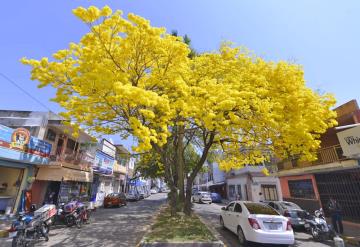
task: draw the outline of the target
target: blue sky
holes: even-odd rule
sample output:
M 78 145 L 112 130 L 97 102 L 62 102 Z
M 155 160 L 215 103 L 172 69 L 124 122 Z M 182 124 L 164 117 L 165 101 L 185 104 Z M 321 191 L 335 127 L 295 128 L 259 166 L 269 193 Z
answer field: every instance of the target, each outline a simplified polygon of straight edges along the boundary
M 334 93 L 340 105 L 351 99 L 359 99 L 360 85 L 358 78 L 360 51 L 360 1 L 310 0 L 230 0 L 226 1 L 212 0 L 122 0 L 114 1 L 46 0 L 12 0 L 2 2 L 2 12 L 0 16 L 1 29 L 0 48 L 0 72 L 6 75 L 56 113 L 61 109 L 55 104 L 48 101 L 55 94 L 51 88 L 37 89 L 37 83 L 30 80 L 29 68 L 20 64 L 19 59 L 24 56 L 31 58 L 39 58 L 50 55 L 60 49 L 66 48 L 69 42 L 77 42 L 87 30 L 86 26 L 73 16 L 71 10 L 76 7 L 93 5 L 101 7 L 107 5 L 114 9 L 120 9 L 127 13 L 132 12 L 151 20 L 152 25 L 166 27 L 169 31 L 176 29 L 181 34 L 187 34 L 191 37 L 194 48 L 199 51 L 207 51 L 216 50 L 222 41 L 230 41 L 247 47 L 258 55 L 270 60 L 291 60 L 303 65 L 308 86 L 317 90 Z M 0 109 L 45 110 L 46 109 L 0 76 Z M 128 147 L 131 142 L 125 142 Z

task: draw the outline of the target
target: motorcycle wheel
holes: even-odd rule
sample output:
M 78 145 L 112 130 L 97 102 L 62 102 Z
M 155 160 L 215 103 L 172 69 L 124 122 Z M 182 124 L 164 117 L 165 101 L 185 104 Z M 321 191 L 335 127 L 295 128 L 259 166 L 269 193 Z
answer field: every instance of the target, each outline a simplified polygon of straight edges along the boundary
M 90 224 L 92 219 L 91 218 L 91 211 L 89 210 L 87 210 L 86 214 L 86 218 L 85 222 L 86 224 Z
M 12 243 L 12 247 L 26 247 L 27 245 L 26 240 L 25 242 L 24 235 L 22 234 L 19 236 L 17 236 L 13 238 Z
M 45 223 L 44 222 L 43 229 L 43 233 L 48 234 L 50 230 L 50 225 Z
M 71 215 L 65 218 L 65 222 L 66 226 L 70 227 L 76 224 L 76 221 L 74 216 Z
M 75 221 L 77 227 L 80 229 L 82 225 L 83 221 L 82 217 L 78 217 Z
M 50 228 L 45 222 L 41 227 L 41 234 L 44 238 L 46 242 L 49 240 L 48 234 L 50 229 Z
M 318 241 L 320 237 L 319 231 L 314 227 L 311 227 L 311 235 L 313 236 L 314 240 Z

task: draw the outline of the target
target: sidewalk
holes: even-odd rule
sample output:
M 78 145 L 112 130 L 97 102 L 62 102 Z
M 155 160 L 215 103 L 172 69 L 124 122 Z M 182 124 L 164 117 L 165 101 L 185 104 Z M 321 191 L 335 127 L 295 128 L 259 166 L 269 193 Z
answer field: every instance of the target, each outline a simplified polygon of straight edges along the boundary
M 348 243 L 356 246 L 360 246 L 360 224 L 355 223 L 347 221 L 343 221 L 344 230 L 343 239 Z

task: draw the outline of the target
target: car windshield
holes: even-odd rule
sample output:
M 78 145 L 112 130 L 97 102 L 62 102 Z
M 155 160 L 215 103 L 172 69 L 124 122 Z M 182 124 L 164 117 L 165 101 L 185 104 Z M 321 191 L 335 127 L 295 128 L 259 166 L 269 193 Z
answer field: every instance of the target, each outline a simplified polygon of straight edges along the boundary
M 291 210 L 287 213 L 289 214 L 291 218 L 305 218 L 306 214 L 304 211 L 300 210 Z
M 300 209 L 301 208 L 297 205 L 293 203 L 289 202 L 280 202 L 280 204 L 283 209 L 292 208 L 296 209 Z
M 207 196 L 211 195 L 210 194 L 209 192 L 199 192 L 199 194 Z
M 250 214 L 257 214 L 274 215 L 279 215 L 279 213 L 272 208 L 266 205 L 259 203 L 244 203 L 244 204 L 248 210 Z

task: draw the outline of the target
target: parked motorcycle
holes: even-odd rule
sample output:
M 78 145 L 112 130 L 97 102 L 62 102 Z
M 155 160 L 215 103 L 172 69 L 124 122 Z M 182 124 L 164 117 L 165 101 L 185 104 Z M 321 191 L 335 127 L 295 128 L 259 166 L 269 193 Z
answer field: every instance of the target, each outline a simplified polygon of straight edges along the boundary
M 65 203 L 60 204 L 57 210 L 57 212 L 53 219 L 54 224 L 64 224 L 69 227 L 70 227 L 74 225 L 78 226 L 80 228 L 83 223 L 90 223 L 90 219 L 91 211 L 87 209 L 85 205 L 83 203 L 76 201 L 70 201 L 70 202 L 65 204 Z
M 49 226 L 45 222 L 46 216 L 40 214 L 36 216 L 22 213 L 20 212 L 18 220 L 13 223 L 9 232 L 9 237 L 13 238 L 12 243 L 12 247 L 21 247 L 30 246 L 34 244 L 35 242 L 43 237 L 47 242 L 49 239 L 48 234 L 49 230 Z
M 324 214 L 323 210 L 321 207 L 320 209 L 315 211 L 314 215 L 310 215 L 307 211 L 307 213 L 304 226 L 307 231 L 310 232 L 314 239 L 314 240 L 319 241 L 323 241 L 329 239 L 333 240 L 332 239 L 336 236 L 337 236 L 336 232 L 334 231 L 331 225 L 327 224 Z

